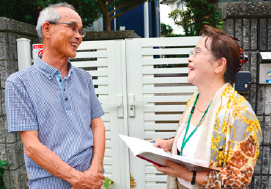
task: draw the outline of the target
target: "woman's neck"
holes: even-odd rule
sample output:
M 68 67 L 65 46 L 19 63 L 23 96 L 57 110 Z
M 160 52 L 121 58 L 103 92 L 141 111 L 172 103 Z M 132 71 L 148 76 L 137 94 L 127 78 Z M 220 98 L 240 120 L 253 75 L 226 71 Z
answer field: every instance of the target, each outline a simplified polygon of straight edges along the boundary
M 209 85 L 202 86 L 198 86 L 199 94 L 198 100 L 197 105 L 198 103 L 199 108 L 204 109 L 208 106 L 213 99 L 216 93 L 225 83 L 224 81 L 222 82 L 214 82 L 207 84 Z

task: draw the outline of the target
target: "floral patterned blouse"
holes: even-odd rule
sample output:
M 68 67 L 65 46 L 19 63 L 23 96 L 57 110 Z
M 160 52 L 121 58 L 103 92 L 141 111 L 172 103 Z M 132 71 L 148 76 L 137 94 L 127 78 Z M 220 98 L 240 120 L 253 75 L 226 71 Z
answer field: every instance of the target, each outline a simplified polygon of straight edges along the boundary
M 213 114 L 205 118 L 203 125 L 206 129 L 204 136 L 208 136 L 199 143 L 197 147 L 200 155 L 194 158 L 202 159 L 202 154 L 207 154 L 202 160 L 209 160 L 209 167 L 212 168 L 208 176 L 206 177 L 204 185 L 200 186 L 195 184 L 192 188 L 248 188 L 248 186 L 251 181 L 259 152 L 259 148 L 261 137 L 261 130 L 259 122 L 255 114 L 250 105 L 243 96 L 239 95 L 227 82 L 217 93 L 213 100 L 212 104 L 214 104 L 209 114 Z M 196 91 L 187 104 L 186 110 L 184 113 L 177 130 L 175 138 L 181 133 L 186 122 L 189 111 L 193 105 L 197 93 Z M 173 179 L 168 179 L 168 188 L 174 188 L 174 186 Z M 174 140 L 172 151 L 175 155 L 176 147 Z M 207 138 L 211 138 L 210 142 Z M 207 148 L 203 149 L 205 145 Z

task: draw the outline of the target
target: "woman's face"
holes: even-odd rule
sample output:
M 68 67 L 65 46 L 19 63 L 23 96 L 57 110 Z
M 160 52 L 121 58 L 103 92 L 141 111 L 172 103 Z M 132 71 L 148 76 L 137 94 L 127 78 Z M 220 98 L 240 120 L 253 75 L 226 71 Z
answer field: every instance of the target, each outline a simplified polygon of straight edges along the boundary
M 215 59 L 213 55 L 209 49 L 210 49 L 211 40 L 209 37 L 206 43 L 205 42 L 205 41 L 207 37 L 203 37 L 198 43 L 195 48 L 195 55 L 190 55 L 188 59 L 189 64 L 188 67 L 189 71 L 188 72 L 188 82 L 197 86 L 201 85 L 202 84 L 206 85 L 206 83 L 211 82 L 214 76 L 215 65 L 214 63 Z

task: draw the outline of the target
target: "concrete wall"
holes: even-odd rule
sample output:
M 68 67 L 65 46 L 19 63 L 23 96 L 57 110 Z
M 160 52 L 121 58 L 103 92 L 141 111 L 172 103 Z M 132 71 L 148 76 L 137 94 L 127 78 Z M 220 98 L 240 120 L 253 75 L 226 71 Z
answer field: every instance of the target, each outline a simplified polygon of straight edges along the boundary
M 30 39 L 33 43 L 37 43 L 38 41 L 37 35 L 34 26 L 9 19 L 0 16 L 0 160 L 8 160 L 10 167 L 5 171 L 4 176 L 4 182 L 8 189 L 22 189 L 27 188 L 27 175 L 24 164 L 23 151 L 23 146 L 19 134 L 8 134 L 7 127 L 7 123 L 5 111 L 5 82 L 7 77 L 18 70 L 17 57 L 17 50 L 16 39 L 21 38 L 26 38 Z
M 261 144 L 261 151 L 257 162 L 253 180 L 250 186 L 250 188 L 256 189 L 271 188 L 271 157 L 270 153 L 271 137 L 271 122 L 270 118 L 271 114 L 271 85 L 261 85 L 257 84 L 259 79 L 258 77 L 259 69 L 259 58 L 258 56 L 259 52 L 271 52 L 271 2 L 238 2 L 234 3 L 229 3 L 222 7 L 222 19 L 224 19 L 224 30 L 226 33 L 239 39 L 239 43 L 243 49 L 245 54 L 249 56 L 249 62 L 241 69 L 244 71 L 251 71 L 251 86 L 249 94 L 242 94 L 247 98 L 251 104 L 261 123 L 261 127 L 263 132 L 263 140 Z

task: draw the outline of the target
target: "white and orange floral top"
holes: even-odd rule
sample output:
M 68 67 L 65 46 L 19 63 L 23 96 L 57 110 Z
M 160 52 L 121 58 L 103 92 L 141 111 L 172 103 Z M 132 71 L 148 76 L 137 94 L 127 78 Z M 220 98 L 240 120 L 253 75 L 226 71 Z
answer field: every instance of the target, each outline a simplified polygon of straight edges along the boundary
M 258 155 L 259 155 L 259 147 L 262 133 L 259 122 L 255 114 L 250 105 L 243 96 L 239 95 L 230 85 L 229 83 L 226 83 L 218 90 L 206 115 L 200 126 L 202 131 L 198 144 L 195 148 L 196 148 L 195 158 L 203 160 L 209 163 L 203 165 L 212 168 L 206 180 L 205 184 L 201 186 L 195 185 L 191 188 L 248 188 L 248 186 L 251 181 Z M 179 123 L 172 149 L 172 154 L 177 154 L 177 140 L 182 132 L 185 130 L 191 110 L 198 92 L 197 90 L 188 102 L 185 110 Z M 168 189 L 173 189 L 177 188 L 177 179 L 172 177 L 168 177 Z

